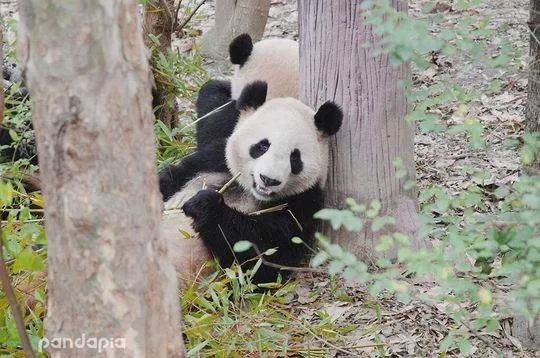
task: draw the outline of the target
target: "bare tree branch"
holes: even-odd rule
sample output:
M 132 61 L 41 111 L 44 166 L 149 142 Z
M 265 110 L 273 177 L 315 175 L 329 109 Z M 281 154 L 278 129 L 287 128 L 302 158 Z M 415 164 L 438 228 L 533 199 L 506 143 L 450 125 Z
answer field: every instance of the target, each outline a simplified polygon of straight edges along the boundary
M 178 28 L 174 27 L 175 31 L 183 29 L 199 9 L 206 1 L 207 0 L 202 0 L 193 10 L 188 16 L 182 23 Z

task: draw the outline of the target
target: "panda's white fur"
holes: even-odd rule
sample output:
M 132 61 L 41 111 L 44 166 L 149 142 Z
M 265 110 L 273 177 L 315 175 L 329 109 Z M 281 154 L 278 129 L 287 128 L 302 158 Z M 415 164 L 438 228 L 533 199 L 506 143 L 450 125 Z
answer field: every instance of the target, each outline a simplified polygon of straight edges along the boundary
M 253 49 L 248 59 L 242 66 L 238 65 L 234 65 L 234 74 L 231 80 L 231 91 L 232 99 L 238 99 L 243 88 L 248 84 L 258 80 L 267 82 L 268 86 L 268 90 L 267 99 L 282 97 L 287 97 L 298 98 L 299 74 L 299 48 L 297 42 L 289 39 L 266 39 L 258 42 L 253 45 Z
M 227 143 L 226 152 L 227 165 L 232 173 L 241 173 L 238 182 L 255 197 L 260 200 L 269 200 L 268 196 L 261 195 L 253 185 L 261 185 L 260 174 L 279 180 L 281 184 L 273 188 L 272 199 L 286 197 L 303 192 L 317 184 L 324 185 L 326 180 L 329 162 L 328 137 L 321 134 L 317 129 L 313 120 L 315 113 L 312 109 L 294 98 L 275 98 L 265 103 L 255 111 L 242 113 L 234 131 Z M 269 149 L 261 158 L 253 159 L 249 153 L 250 146 L 264 139 L 268 139 L 270 143 Z M 299 149 L 304 169 L 297 175 L 291 174 L 290 154 L 295 149 Z
M 226 146 L 226 160 L 230 173 L 242 173 L 238 179 L 239 188 L 227 190 L 224 194 L 224 200 L 227 205 L 243 213 L 250 213 L 258 210 L 268 197 L 260 194 L 253 186 L 253 182 L 260 184 L 258 174 L 266 174 L 283 182 L 275 190 L 272 199 L 283 198 L 306 191 L 317 184 L 322 186 L 326 179 L 329 161 L 328 146 L 328 137 L 323 135 L 317 129 L 314 122 L 314 111 L 296 99 L 290 98 L 277 98 L 268 101 L 255 111 L 242 111 L 238 123 Z M 200 190 L 204 188 L 218 189 L 231 177 L 225 173 L 201 173 L 185 185 L 182 190 L 171 197 L 164 205 L 165 209 L 161 230 L 163 236 L 170 245 L 170 251 L 179 276 L 180 286 L 184 288 L 207 273 L 205 263 L 211 260 L 211 254 L 195 233 L 191 227 L 192 220 L 181 211 L 175 209 L 180 207 Z M 250 146 L 263 139 L 268 139 L 271 144 L 266 154 L 256 159 L 249 156 Z M 303 171 L 297 175 L 291 174 L 290 153 L 296 148 L 300 150 L 303 164 Z M 189 233 L 192 238 L 184 239 L 185 233 Z

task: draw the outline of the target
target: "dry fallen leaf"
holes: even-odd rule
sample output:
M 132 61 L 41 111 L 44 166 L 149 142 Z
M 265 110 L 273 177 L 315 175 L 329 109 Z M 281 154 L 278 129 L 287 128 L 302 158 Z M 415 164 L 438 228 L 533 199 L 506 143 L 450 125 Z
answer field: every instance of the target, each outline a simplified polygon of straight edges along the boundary
M 431 11 L 431 13 L 435 13 L 452 12 L 453 10 L 451 5 L 445 3 L 437 2 L 433 7 Z
M 351 308 L 349 304 L 345 302 L 338 301 L 332 303 L 324 308 L 324 309 L 328 314 L 331 320 L 331 321 L 335 321 L 340 317 L 343 315 Z
M 452 159 L 447 159 L 441 158 L 443 159 L 438 159 L 435 163 L 435 167 L 439 168 L 443 168 L 448 167 L 454 164 L 456 160 Z

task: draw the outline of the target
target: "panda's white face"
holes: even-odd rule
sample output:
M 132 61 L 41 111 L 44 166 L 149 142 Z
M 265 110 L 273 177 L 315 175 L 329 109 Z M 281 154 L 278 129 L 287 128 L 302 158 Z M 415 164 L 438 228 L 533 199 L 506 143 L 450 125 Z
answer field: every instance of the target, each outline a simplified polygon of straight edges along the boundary
M 228 140 L 226 155 L 229 168 L 232 174 L 241 173 L 238 181 L 246 190 L 250 191 L 255 198 L 265 201 L 273 200 L 304 192 L 318 183 L 322 184 L 326 179 L 328 164 L 328 138 L 322 135 L 317 129 L 314 122 L 314 111 L 297 100 L 290 98 L 279 98 L 268 101 L 255 112 L 242 114 L 234 132 Z

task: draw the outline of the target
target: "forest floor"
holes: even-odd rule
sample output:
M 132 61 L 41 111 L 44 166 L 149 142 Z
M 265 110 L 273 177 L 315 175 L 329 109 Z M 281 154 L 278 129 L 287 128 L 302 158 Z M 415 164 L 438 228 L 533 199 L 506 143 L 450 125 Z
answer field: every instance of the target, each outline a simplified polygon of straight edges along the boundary
M 505 140 L 519 137 L 524 128 L 524 111 L 527 81 L 525 67 L 512 73 L 501 73 L 479 66 L 468 66 L 454 58 L 448 59 L 438 56 L 435 66 L 425 71 L 414 71 L 413 78 L 416 86 L 430 85 L 439 81 L 442 75 L 449 74 L 459 83 L 471 89 L 487 85 L 496 80 L 502 81 L 501 90 L 489 97 L 485 96 L 472 102 L 468 110 L 484 125 L 486 145 L 482 150 L 473 150 L 464 135 L 423 133 L 418 129 L 415 138 L 415 154 L 418 185 L 420 189 L 439 186 L 451 193 L 456 193 L 474 183 L 489 191 L 506 187 L 517 179 L 522 169 L 518 152 L 505 146 Z M 450 329 L 460 327 L 445 312 L 445 307 L 437 300 L 415 301 L 405 304 L 391 297 L 376 300 L 368 295 L 366 287 L 350 284 L 324 275 L 310 273 L 299 276 L 296 288 L 285 299 L 280 308 L 287 311 L 296 320 L 315 326 L 324 319 L 330 319 L 334 326 L 347 327 L 353 326 L 338 343 L 331 343 L 321 335 L 311 334 L 311 348 L 324 347 L 324 357 L 369 356 L 380 354 L 394 356 L 437 356 L 440 341 L 447 335 Z M 489 27 L 515 45 L 524 56 L 528 50 L 528 35 L 526 25 L 528 14 L 528 0 L 484 0 L 477 10 L 477 17 L 489 16 Z M 525 350 L 519 341 L 512 336 L 510 316 L 498 331 L 489 334 L 471 332 L 472 356 L 491 357 L 501 353 L 506 357 L 534 357 L 536 352 Z M 296 0 L 271 0 L 271 7 L 265 37 L 283 37 L 298 39 L 298 30 Z M 201 35 L 213 25 L 214 1 L 208 1 L 189 24 L 190 36 L 175 40 L 174 45 L 183 53 L 195 52 Z M 230 69 L 205 60 L 205 68 L 212 77 L 228 77 Z M 456 22 L 463 14 L 441 4 L 437 11 L 444 12 L 446 24 Z M 436 109 L 448 124 L 454 124 L 461 119 L 452 115 L 455 108 L 447 106 Z M 429 0 L 410 0 L 410 14 L 422 17 L 421 7 Z M 429 295 L 438 290 L 431 283 L 413 282 L 416 289 Z M 15 1 L 2 0 L 2 15 L 14 16 L 15 12 Z M 487 201 L 488 210 L 496 210 L 497 202 Z M 486 175 L 477 176 L 471 168 L 480 168 Z M 182 105 L 194 106 L 188 99 L 180 99 Z M 474 311 L 474 306 L 460 308 Z M 452 356 L 458 353 L 454 350 L 446 354 Z M 382 343 L 385 347 L 382 354 L 379 347 Z
M 517 179 L 522 169 L 517 151 L 506 146 L 505 140 L 519 137 L 523 131 L 527 81 L 526 65 L 512 73 L 494 71 L 479 65 L 466 65 L 455 58 L 449 59 L 440 56 L 435 60 L 437 65 L 425 71 L 413 71 L 413 79 L 416 86 L 430 85 L 438 82 L 441 75 L 448 74 L 467 89 L 485 87 L 494 81 L 501 81 L 501 90 L 491 96 L 483 96 L 469 105 L 468 112 L 484 125 L 486 146 L 481 150 L 473 150 L 465 135 L 454 135 L 417 132 L 415 138 L 415 158 L 419 190 L 439 185 L 452 195 L 474 184 L 488 191 L 506 187 Z M 385 354 L 393 356 L 437 356 L 440 342 L 456 324 L 445 312 L 442 304 L 435 300 L 403 304 L 392 298 L 377 301 L 378 310 L 374 310 L 365 288 L 341 282 L 336 286 L 332 279 L 324 275 L 305 274 L 299 277 L 296 291 L 286 302 L 294 317 L 314 324 L 321 320 L 320 310 L 325 311 L 338 326 L 357 325 L 355 329 L 345 335 L 346 340 L 329 351 L 326 356 L 369 356 L 380 353 L 374 343 L 382 341 L 386 346 Z M 525 56 L 528 50 L 529 38 L 526 25 L 528 14 L 528 0 L 488 0 L 483 2 L 474 16 L 489 18 L 489 28 L 494 29 L 498 37 L 508 39 Z M 524 349 L 519 341 L 511 335 L 511 318 L 502 321 L 502 328 L 491 334 L 472 335 L 471 342 L 473 346 L 471 356 L 496 356 L 498 352 L 507 357 L 533 357 L 535 353 Z M 298 30 L 296 0 L 272 0 L 269 17 L 264 37 L 282 37 L 298 39 Z M 197 34 L 206 32 L 213 25 L 213 1 L 209 1 L 190 24 Z M 463 14 L 439 2 L 435 9 L 444 13 L 445 21 L 431 31 L 438 32 L 444 26 L 457 22 Z M 228 77 L 230 69 L 207 60 L 206 68 L 212 77 Z M 461 119 L 451 116 L 455 109 L 451 105 L 435 109 L 450 126 Z M 417 17 L 423 16 L 421 9 L 429 0 L 409 0 L 409 13 Z M 198 36 L 177 40 L 178 49 L 190 51 L 198 40 Z M 431 284 L 415 282 L 415 287 L 421 292 L 429 293 L 438 289 Z M 497 202 L 486 201 L 487 210 L 496 210 Z M 313 345 L 329 346 L 323 342 L 314 339 Z M 490 42 L 489 47 L 497 48 L 498 44 Z M 473 306 L 461 308 L 474 311 Z M 458 354 L 455 350 L 448 355 Z M 484 173 L 478 176 L 478 169 Z

